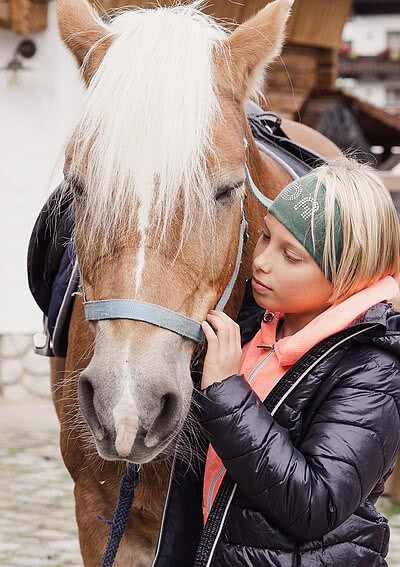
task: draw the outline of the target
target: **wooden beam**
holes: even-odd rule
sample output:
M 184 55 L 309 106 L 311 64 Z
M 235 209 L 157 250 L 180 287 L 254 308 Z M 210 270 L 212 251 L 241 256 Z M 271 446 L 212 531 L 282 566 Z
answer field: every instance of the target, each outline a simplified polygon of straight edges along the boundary
M 13 30 L 17 33 L 22 34 L 28 34 L 30 30 L 29 26 L 29 22 L 30 0 L 10 0 L 11 12 L 11 26 Z
M 340 45 L 343 28 L 351 13 L 352 4 L 352 0 L 336 0 L 332 3 L 327 0 L 296 0 L 293 9 L 292 15 L 288 23 L 288 41 L 301 45 L 309 45 L 317 47 L 330 48 L 338 48 Z
M 10 15 L 10 7 L 9 2 L 3 1 L 0 0 L 0 26 L 9 25 Z
M 385 171 L 384 173 L 380 173 L 380 176 L 384 183 L 386 187 L 391 193 L 395 193 L 400 192 L 400 175 L 395 175 L 387 174 Z
M 387 14 L 398 14 L 400 9 L 400 0 L 394 0 L 355 0 L 353 7 L 353 13 L 356 14 L 368 15 Z
M 37 32 L 42 31 L 46 29 L 48 24 L 48 1 L 41 1 L 41 2 L 32 0 L 29 15 L 29 22 L 30 32 Z

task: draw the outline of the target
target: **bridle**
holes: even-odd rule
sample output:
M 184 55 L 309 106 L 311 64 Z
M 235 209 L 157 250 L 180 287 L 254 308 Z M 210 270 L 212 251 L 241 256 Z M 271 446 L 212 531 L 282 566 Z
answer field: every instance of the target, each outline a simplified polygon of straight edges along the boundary
M 156 304 L 129 299 L 115 299 L 87 301 L 82 284 L 81 288 L 84 301 L 84 311 L 86 320 L 93 321 L 116 319 L 127 319 L 145 322 L 174 332 L 195 342 L 200 343 L 204 337 L 200 322 L 179 313 Z M 223 311 L 229 299 L 237 279 L 240 267 L 244 245 L 248 236 L 248 225 L 244 211 L 244 196 L 241 200 L 241 220 L 237 254 L 233 273 L 218 302 L 215 309 Z M 244 165 L 247 183 L 250 190 L 258 201 L 267 209 L 273 201 L 264 196 L 254 184 L 245 160 Z M 248 142 L 245 137 L 243 141 L 246 152 L 248 147 Z

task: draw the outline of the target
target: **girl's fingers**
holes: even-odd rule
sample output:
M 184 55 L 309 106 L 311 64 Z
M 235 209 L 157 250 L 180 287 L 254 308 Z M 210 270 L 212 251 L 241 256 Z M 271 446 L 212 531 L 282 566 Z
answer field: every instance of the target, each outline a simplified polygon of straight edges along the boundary
M 222 311 L 218 310 L 210 310 L 209 314 L 211 314 L 218 317 L 223 320 L 224 320 L 228 323 L 234 323 L 234 322 L 227 314 Z
M 236 345 L 239 337 L 239 344 L 240 342 L 240 328 L 229 316 L 224 313 L 220 311 L 214 311 L 212 310 L 207 317 L 215 328 L 219 331 L 219 336 L 223 336 L 221 337 L 230 344 Z
M 225 321 L 216 315 L 212 314 L 207 314 L 207 321 L 210 323 L 217 333 L 218 339 L 221 345 L 225 345 L 229 343 L 230 333 L 229 327 L 227 326 Z
M 212 318 L 212 321 L 218 323 L 220 327 L 229 328 L 233 328 L 236 324 L 231 318 L 224 313 L 223 312 L 215 311 L 210 311 L 208 315 L 207 314 L 207 318 Z
M 218 330 L 222 330 L 226 328 L 227 328 L 226 322 L 217 315 L 215 314 L 209 313 L 207 316 L 207 320 L 211 322 L 213 327 L 217 329 Z
M 239 325 L 237 324 L 235 324 L 235 336 L 236 340 L 238 343 L 241 348 L 241 330 Z
M 210 324 L 206 321 L 202 321 L 201 325 L 204 333 L 208 342 L 208 343 L 217 342 L 218 340 L 217 336 L 214 331 Z

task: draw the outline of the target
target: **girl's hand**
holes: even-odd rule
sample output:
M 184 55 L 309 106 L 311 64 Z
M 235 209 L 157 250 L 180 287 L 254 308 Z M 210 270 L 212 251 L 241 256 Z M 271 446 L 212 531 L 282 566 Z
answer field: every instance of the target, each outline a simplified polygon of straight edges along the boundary
M 204 363 L 201 385 L 201 390 L 216 382 L 220 382 L 232 375 L 237 374 L 239 367 L 242 352 L 241 345 L 241 338 L 239 325 L 234 322 L 231 318 L 221 311 L 217 311 L 211 310 L 207 316 L 207 321 L 202 322 L 202 328 L 208 343 L 207 352 Z

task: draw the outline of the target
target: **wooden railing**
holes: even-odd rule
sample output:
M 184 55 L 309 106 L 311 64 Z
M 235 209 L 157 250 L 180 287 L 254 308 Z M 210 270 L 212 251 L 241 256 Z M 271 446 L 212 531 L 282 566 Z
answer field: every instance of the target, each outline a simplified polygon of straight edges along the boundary
M 375 76 L 381 77 L 386 76 L 392 77 L 400 75 L 400 60 L 395 60 L 378 56 L 361 56 L 354 58 L 340 56 L 338 72 L 339 76 L 344 77 Z

